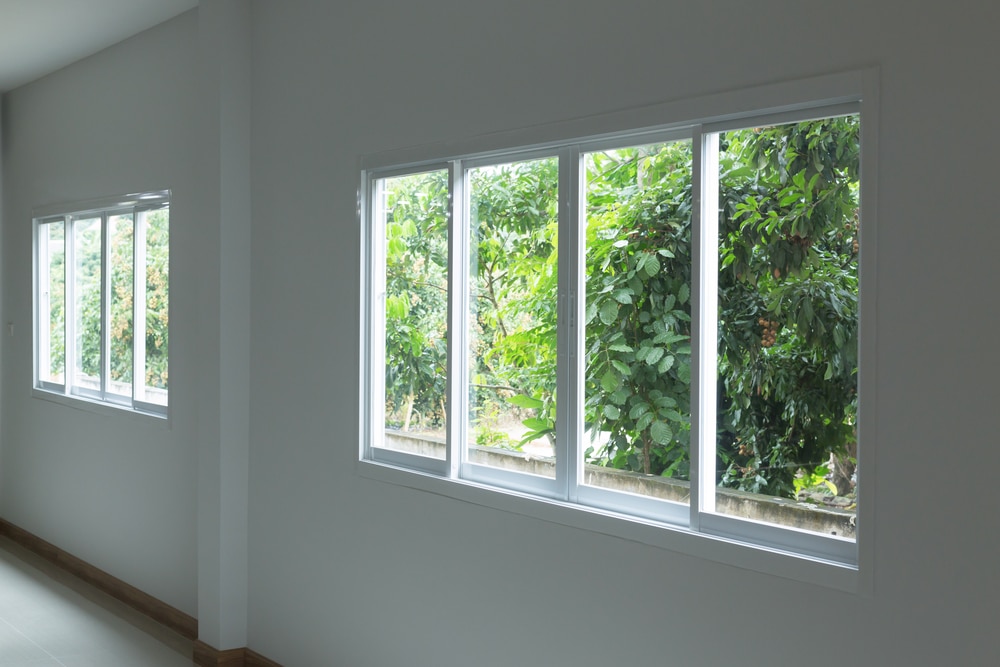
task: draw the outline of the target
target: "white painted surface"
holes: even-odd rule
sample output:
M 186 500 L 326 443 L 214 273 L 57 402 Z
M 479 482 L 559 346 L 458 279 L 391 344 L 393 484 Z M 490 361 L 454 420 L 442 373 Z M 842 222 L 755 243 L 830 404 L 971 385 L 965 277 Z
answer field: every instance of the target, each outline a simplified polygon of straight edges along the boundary
M 107 47 L 197 6 L 196 0 L 61 0 L 0 0 L 0 93 L 38 78 Z
M 999 323 L 993 275 L 1000 228 L 991 222 L 998 137 L 989 129 L 1000 97 L 995 83 L 997 7 L 981 2 L 912 5 L 891 0 L 719 2 L 493 2 L 375 0 L 343 3 L 290 0 L 255 4 L 254 103 L 253 367 L 250 482 L 250 645 L 287 665 L 341 664 L 356 667 L 485 667 L 517 665 L 892 665 L 992 664 L 998 520 L 990 474 L 1000 463 L 993 423 L 997 368 L 992 333 Z M 874 589 L 871 597 L 839 593 L 362 478 L 357 473 L 359 238 L 355 213 L 358 155 L 542 124 L 622 108 L 872 65 L 881 67 L 878 400 L 877 464 L 865 472 L 875 491 Z
M 1000 227 L 993 223 L 998 135 L 991 130 L 1000 97 L 996 77 L 998 6 L 973 0 L 921 5 L 892 0 L 701 2 L 511 0 L 507 2 L 263 0 L 253 3 L 251 313 L 249 455 L 249 646 L 289 667 L 334 664 L 355 667 L 506 667 L 510 665 L 993 665 L 999 518 L 992 479 L 1000 464 L 995 432 L 997 304 L 995 270 Z M 360 232 L 355 213 L 358 155 L 493 133 L 714 92 L 875 65 L 881 75 L 878 262 L 878 431 L 868 441 L 878 461 L 863 472 L 874 491 L 873 593 L 868 596 L 833 591 L 362 477 L 357 471 Z M 203 221 L 221 191 L 205 192 L 194 168 L 207 119 L 196 117 L 198 17 L 188 15 L 153 31 L 155 47 L 127 43 L 8 95 L 4 105 L 3 318 L 19 327 L 30 315 L 30 206 L 135 189 L 172 188 L 172 417 L 169 430 L 67 409 L 30 398 L 30 336 L 4 337 L 0 514 L 192 614 L 198 606 L 195 493 L 206 453 L 218 446 L 222 471 L 220 387 L 243 373 L 219 374 L 220 226 Z M 134 166 L 104 158 L 138 146 L 159 158 Z M 121 81 L 130 81 L 140 94 L 123 96 Z
M 212 345 L 217 352 L 219 366 L 212 366 L 213 377 L 205 379 L 200 406 L 208 409 L 204 423 L 214 425 L 203 431 L 199 454 L 198 549 L 198 602 L 199 638 L 219 650 L 242 647 L 247 645 L 247 514 L 249 434 L 249 395 L 251 379 L 250 338 L 250 99 L 250 6 L 243 0 L 203 0 L 199 8 L 199 23 L 204 105 L 201 171 L 206 217 L 217 221 L 205 266 L 216 273 L 217 289 L 207 290 L 206 319 L 217 316 L 219 324 Z
M 150 31 L 4 96 L 3 319 L 15 323 L 15 336 L 2 336 L 3 379 L 2 462 L 0 469 L 0 516 L 192 615 L 196 614 L 197 389 L 218 361 L 200 357 L 201 342 L 218 314 L 200 317 L 198 300 L 214 269 L 197 256 L 205 226 L 197 203 L 200 185 L 196 171 L 199 139 L 194 130 L 198 104 L 198 13 L 189 12 Z M 31 210 L 35 207 L 130 192 L 172 189 L 171 224 L 170 421 L 117 411 L 109 413 L 81 410 L 32 396 L 31 289 Z

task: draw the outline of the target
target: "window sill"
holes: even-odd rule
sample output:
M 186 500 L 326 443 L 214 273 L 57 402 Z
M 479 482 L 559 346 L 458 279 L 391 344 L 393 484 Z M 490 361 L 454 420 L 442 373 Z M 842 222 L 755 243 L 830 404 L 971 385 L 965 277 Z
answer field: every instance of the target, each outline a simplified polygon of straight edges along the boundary
M 144 420 L 152 420 L 168 428 L 170 422 L 168 414 L 149 411 L 109 402 L 91 399 L 84 396 L 68 395 L 47 390 L 42 388 L 34 387 L 32 391 L 32 397 L 78 410 L 110 417 L 130 416 Z
M 591 507 L 547 499 L 458 479 L 445 479 L 434 475 L 369 460 L 360 460 L 358 470 L 362 477 L 447 497 L 461 501 L 640 543 L 752 571 L 866 596 L 871 596 L 871 577 L 866 575 L 871 569 L 837 563 L 707 534 L 693 532 L 689 529 Z

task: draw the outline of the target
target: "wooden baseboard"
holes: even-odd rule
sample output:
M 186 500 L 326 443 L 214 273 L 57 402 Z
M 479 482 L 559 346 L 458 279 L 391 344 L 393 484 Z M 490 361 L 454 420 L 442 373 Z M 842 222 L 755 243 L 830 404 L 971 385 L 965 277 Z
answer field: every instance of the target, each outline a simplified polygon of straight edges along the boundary
M 195 618 L 142 591 L 25 530 L 0 518 L 0 534 L 110 596 L 124 603 L 187 639 L 196 640 L 198 635 L 198 624 Z
M 194 663 L 200 667 L 245 667 L 245 649 L 242 648 L 220 651 L 197 639 L 194 645 L 194 650 L 193 659 Z
M 199 640 L 195 644 L 193 662 L 200 667 L 282 667 L 281 665 L 247 648 L 243 648 L 220 651 Z
M 247 648 L 242 648 L 220 651 L 197 639 L 198 635 L 198 624 L 196 619 L 67 552 L 35 535 L 5 520 L 0 517 L 0 534 L 72 575 L 194 642 L 194 663 L 200 667 L 281 667 L 283 666 Z
M 248 648 L 245 648 L 245 667 L 283 667 L 283 666 Z

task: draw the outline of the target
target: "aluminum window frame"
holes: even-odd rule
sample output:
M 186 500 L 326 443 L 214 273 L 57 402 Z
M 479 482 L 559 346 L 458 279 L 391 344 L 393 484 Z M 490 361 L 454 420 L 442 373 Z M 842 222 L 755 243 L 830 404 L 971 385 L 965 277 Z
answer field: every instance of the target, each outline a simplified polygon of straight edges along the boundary
M 765 86 L 496 135 L 446 147 L 424 147 L 361 157 L 358 214 L 362 230 L 362 337 L 361 374 L 363 387 L 358 465 L 365 476 L 704 557 L 726 563 L 840 589 L 871 594 L 874 495 L 862 472 L 873 469 L 877 412 L 875 402 L 875 257 L 878 90 L 878 70 L 869 69 Z M 858 419 L 858 504 L 856 541 L 714 513 L 714 467 L 700 462 L 714 457 L 715 387 L 716 342 L 715 333 L 718 263 L 715 194 L 718 190 L 717 133 L 740 128 L 849 115 L 859 114 L 861 138 L 860 194 L 863 219 L 859 264 Z M 371 184 L 381 178 L 429 170 L 430 165 L 449 169 L 452 200 L 449 243 L 454 244 L 465 222 L 463 185 L 469 164 L 503 164 L 513 156 L 543 153 L 559 155 L 559 251 L 557 414 L 558 445 L 555 491 L 515 476 L 471 474 L 461 459 L 462 433 L 448 424 L 448 458 L 439 465 L 424 465 L 423 457 L 371 448 L 375 431 L 382 427 L 382 414 L 372 414 L 371 387 L 382 370 L 368 363 L 372 348 L 384 343 L 372 337 L 370 276 L 377 261 L 371 221 Z M 582 455 L 577 444 L 582 436 L 583 308 L 584 173 L 580 163 L 585 152 L 662 141 L 666 138 L 690 138 L 693 152 L 692 266 L 692 373 L 691 498 L 690 507 L 582 485 Z M 449 382 L 449 400 L 462 400 L 461 379 Z M 449 287 L 449 327 L 456 326 L 456 307 Z M 450 328 L 449 343 L 464 351 L 454 332 Z M 449 420 L 464 411 L 449 407 Z M 456 275 L 454 263 L 449 269 L 449 285 Z M 456 377 L 449 352 L 449 378 Z M 423 162 L 418 156 L 431 154 L 434 158 Z
M 116 412 L 126 411 L 166 419 L 169 415 L 169 389 L 166 405 L 145 401 L 145 365 L 146 265 L 146 215 L 151 212 L 170 208 L 170 190 L 159 190 L 90 200 L 73 204 L 48 206 L 33 210 L 33 305 L 32 328 L 33 352 L 33 396 L 76 405 L 109 406 Z M 82 220 L 98 220 L 100 232 L 100 373 L 98 389 L 80 386 L 74 377 L 77 357 L 76 342 L 75 255 L 76 223 Z M 110 335 L 112 275 L 109 264 L 110 250 L 109 230 L 111 217 L 131 215 L 132 235 L 132 312 L 133 330 L 131 395 L 110 391 Z M 48 356 L 49 333 L 39 318 L 50 312 L 49 296 L 41 294 L 49 283 L 47 247 L 43 246 L 41 235 L 46 226 L 55 223 L 63 224 L 64 246 L 63 278 L 64 282 L 64 370 L 62 383 L 43 380 L 42 363 Z

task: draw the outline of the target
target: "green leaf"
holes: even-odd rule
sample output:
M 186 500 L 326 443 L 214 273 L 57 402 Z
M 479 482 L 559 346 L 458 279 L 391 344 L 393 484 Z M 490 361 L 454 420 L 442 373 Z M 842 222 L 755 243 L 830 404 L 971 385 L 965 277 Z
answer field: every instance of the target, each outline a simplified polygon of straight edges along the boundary
M 690 288 L 688 284 L 684 283 L 679 287 L 677 297 L 679 302 L 683 304 L 687 302 L 690 296 Z
M 653 344 L 664 345 L 668 345 L 685 340 L 688 337 L 673 333 L 665 333 L 657 336 L 653 339 Z
M 673 436 L 671 428 L 664 422 L 657 421 L 652 424 L 650 428 L 650 437 L 657 443 L 663 445 L 669 444 Z
M 624 289 L 615 290 L 612 296 L 618 302 L 622 304 L 630 304 L 633 302 L 632 295 L 631 291 Z
M 645 357 L 644 361 L 649 365 L 654 365 L 663 357 L 664 353 L 663 348 L 653 347 Z
M 629 412 L 629 418 L 634 420 L 649 412 L 650 408 L 649 404 L 643 403 L 639 403 L 631 408 Z
M 405 253 L 407 249 L 406 243 L 401 238 L 393 238 L 388 241 L 387 248 L 387 253 L 390 257 L 392 256 L 401 255 Z
M 601 387 L 607 392 L 613 392 L 617 390 L 620 385 L 620 380 L 617 374 L 613 371 L 608 370 L 601 378 Z
M 677 373 L 677 377 L 683 382 L 688 383 L 691 378 L 691 369 L 689 364 L 684 363 L 678 366 Z
M 603 324 L 609 325 L 615 322 L 618 314 L 618 304 L 614 301 L 609 300 L 604 302 L 600 309 L 599 314 L 600 319 Z
M 608 349 L 611 351 L 627 353 L 633 353 L 633 348 L 627 345 L 623 344 L 613 344 L 608 346 Z
M 652 254 L 648 254 L 644 270 L 649 277 L 653 277 L 660 272 L 661 266 L 660 262 L 656 256 Z
M 552 431 L 550 429 L 544 429 L 546 430 L 530 431 L 526 432 L 518 443 L 519 447 L 525 445 L 532 441 L 545 436 Z
M 632 394 L 628 388 L 623 386 L 616 391 L 610 394 L 609 399 L 613 404 L 619 406 L 624 405 L 627 400 Z
M 543 431 L 552 428 L 552 424 L 549 420 L 538 418 L 529 418 L 521 421 L 521 423 L 528 428 L 535 431 Z
M 543 401 L 536 398 L 521 394 L 520 394 L 507 398 L 507 402 L 515 406 L 528 409 L 541 409 L 544 405 Z
M 671 396 L 657 396 L 654 401 L 658 408 L 666 408 L 677 407 L 678 403 L 676 399 Z
M 635 427 L 637 431 L 642 431 L 649 427 L 654 421 L 654 416 L 652 412 L 647 412 L 640 416 L 636 423 Z
M 613 421 L 619 419 L 621 412 L 619 408 L 613 405 L 605 405 L 603 410 L 606 417 Z
M 631 370 L 628 365 L 621 361 L 614 358 L 611 362 L 612 366 L 617 370 L 625 377 L 631 376 Z
M 667 355 L 661 360 L 657 369 L 659 373 L 666 373 L 672 368 L 675 361 L 675 357 L 671 355 Z
M 685 420 L 684 418 L 678 411 L 670 409 L 660 410 L 659 415 L 668 421 L 679 422 L 683 423 Z

